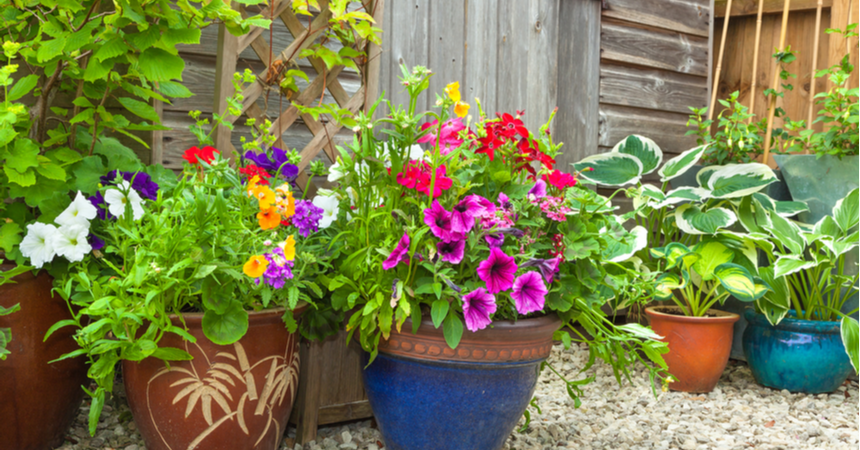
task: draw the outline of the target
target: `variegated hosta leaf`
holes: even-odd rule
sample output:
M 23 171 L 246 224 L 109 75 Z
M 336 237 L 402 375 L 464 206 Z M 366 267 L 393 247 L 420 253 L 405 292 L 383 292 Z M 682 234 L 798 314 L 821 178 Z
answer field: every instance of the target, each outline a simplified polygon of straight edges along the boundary
M 798 255 L 802 254 L 807 243 L 805 238 L 800 228 L 793 222 L 778 215 L 770 215 L 771 222 L 768 231 L 775 237 L 777 241 L 794 254 Z
M 776 325 L 782 320 L 791 308 L 789 283 L 785 277 L 774 277 L 774 271 L 773 267 L 763 267 L 759 269 L 759 277 L 772 288 L 766 294 L 756 301 L 757 310 L 764 314 L 771 325 Z
M 631 155 L 639 159 L 642 164 L 642 175 L 650 173 L 656 169 L 662 161 L 663 155 L 662 151 L 654 141 L 648 138 L 637 135 L 631 135 L 626 138 L 615 145 L 611 152 L 627 154 Z
M 643 249 L 647 246 L 647 230 L 641 226 L 636 226 L 628 233 L 624 240 L 619 240 L 612 237 L 605 237 L 607 244 L 607 248 L 603 254 L 604 259 L 613 262 L 619 262 L 627 260 L 637 252 Z
M 658 174 L 661 178 L 661 182 L 667 182 L 687 172 L 692 167 L 699 162 L 702 155 L 708 147 L 708 145 L 702 145 L 683 152 L 679 155 L 667 161 L 659 170 Z
M 761 233 L 741 233 L 728 230 L 720 230 L 718 233 L 719 236 L 726 237 L 740 241 L 744 241 L 746 244 L 750 244 L 757 248 L 770 253 L 773 253 L 774 245 L 771 241 L 769 236 Z M 742 250 L 746 253 L 747 250 Z
M 833 209 L 833 216 L 836 222 L 843 231 L 847 232 L 858 225 L 858 220 L 860 220 L 860 206 L 858 206 L 858 189 L 854 189 L 844 198 L 839 200 L 835 205 Z
M 735 255 L 733 251 L 722 243 L 718 241 L 713 240 L 711 241 L 703 241 L 697 244 L 693 249 L 700 257 L 693 266 L 694 271 L 699 274 L 704 281 L 709 281 L 715 278 L 714 271 L 717 266 L 732 262 Z
M 710 192 L 705 189 L 697 187 L 680 187 L 666 193 L 665 197 L 662 201 L 655 205 L 655 209 L 659 209 L 668 206 L 690 201 L 701 201 L 707 198 Z
M 752 276 L 747 269 L 737 264 L 731 263 L 725 263 L 715 268 L 714 273 L 722 286 L 736 298 L 741 301 L 748 302 L 752 302 L 762 297 L 771 288 L 762 279 Z
M 711 196 L 714 198 L 722 198 L 722 199 L 743 197 L 759 191 L 768 185 L 778 180 L 775 174 L 768 166 L 758 163 L 743 164 L 725 167 L 712 173 L 708 181 L 708 187 L 712 192 Z
M 858 353 L 860 345 L 860 338 L 857 337 L 860 333 L 860 328 L 856 319 L 846 316 L 841 320 L 841 334 L 842 340 L 850 361 L 857 374 L 858 370 Z
M 640 179 L 643 173 L 643 168 L 642 163 L 637 157 L 623 153 L 612 152 L 608 153 L 600 154 L 590 156 L 577 163 L 574 164 L 574 168 L 581 173 L 580 176 L 596 183 L 608 186 L 620 186 L 637 183 Z
M 775 268 L 775 277 L 782 277 L 798 272 L 815 267 L 817 265 L 816 261 L 809 261 L 805 260 L 799 255 L 780 255 L 774 264 Z
M 679 266 L 683 269 L 688 269 L 699 259 L 699 255 L 694 252 L 683 244 L 674 242 L 665 247 L 665 255 L 664 257 L 667 261 L 666 271 Z
M 821 242 L 834 254 L 833 257 L 836 258 L 860 246 L 860 232 L 856 231 L 848 236 L 838 239 L 822 239 Z
M 678 289 L 683 289 L 686 285 L 687 281 L 676 273 L 670 272 L 665 272 L 656 279 L 654 298 L 658 300 L 667 300 L 673 298 L 673 290 Z
M 704 167 L 698 171 L 696 175 L 696 179 L 700 187 L 708 188 L 709 184 L 709 180 L 713 173 L 724 168 L 732 166 L 736 166 L 736 164 L 728 164 L 724 165 L 716 165 L 708 166 Z
M 724 208 L 713 208 L 707 211 L 702 211 L 698 206 L 691 204 L 684 204 L 677 209 L 675 216 L 676 222 L 679 228 L 685 233 L 697 235 L 708 234 L 712 235 L 721 229 L 727 228 L 736 222 L 737 218 L 733 212 Z
M 825 215 L 814 225 L 812 233 L 812 238 L 827 237 L 835 239 L 841 235 L 842 231 L 840 227 L 832 216 Z
M 757 200 L 769 211 L 774 212 L 785 218 L 791 217 L 801 212 L 809 211 L 807 204 L 805 202 L 793 201 L 776 201 L 764 193 L 760 192 L 753 193 L 753 197 Z

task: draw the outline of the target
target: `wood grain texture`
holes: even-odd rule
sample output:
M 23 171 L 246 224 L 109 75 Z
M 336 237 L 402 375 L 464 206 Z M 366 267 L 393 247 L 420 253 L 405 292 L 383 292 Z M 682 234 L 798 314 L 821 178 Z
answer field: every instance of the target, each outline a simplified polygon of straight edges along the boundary
M 558 105 L 558 59 L 559 0 L 531 0 L 529 4 L 529 47 L 525 78 L 527 82 L 527 103 L 525 108 L 526 112 L 524 119 L 526 125 L 533 133 L 537 133 L 542 125 L 546 123 L 553 109 Z
M 677 154 L 696 146 L 695 136 L 685 136 L 687 116 L 683 114 L 661 112 L 623 106 L 607 105 L 600 105 L 599 118 L 599 145 L 610 148 L 631 134 L 642 134 L 652 139 L 660 146 L 664 153 Z
M 705 78 L 656 69 L 645 69 L 633 66 L 624 66 L 607 62 L 600 65 L 600 103 L 627 106 L 688 114 L 690 106 L 700 108 L 706 106 L 707 87 Z
M 696 75 L 706 77 L 708 68 L 708 39 L 679 33 L 633 27 L 620 22 L 607 22 L 608 19 L 603 21 L 600 41 L 601 55 L 604 60 L 626 63 Z
M 474 99 L 479 98 L 487 113 L 491 115 L 496 111 L 487 109 L 496 107 L 496 81 L 499 60 L 494 50 L 497 46 L 498 26 L 498 15 L 494 7 L 496 0 L 468 0 L 466 39 L 466 73 L 461 88 L 462 97 L 475 108 Z M 475 109 L 470 111 L 474 117 L 478 117 L 479 112 Z
M 223 24 L 219 26 L 217 43 L 219 50 L 216 61 L 215 86 L 215 91 L 213 97 L 213 102 L 212 111 L 222 115 L 226 114 L 227 108 L 227 98 L 233 94 L 234 90 L 232 83 L 232 76 L 235 71 L 238 58 L 238 38 L 227 31 Z M 225 148 L 230 140 L 231 130 L 225 127 L 221 126 L 215 130 L 214 143 L 216 148 Z
M 827 60 L 827 67 L 837 64 L 841 61 L 845 54 L 849 54 L 850 48 L 850 62 L 855 66 L 855 70 L 852 75 L 849 85 L 852 87 L 858 87 L 858 75 L 860 75 L 860 70 L 856 69 L 858 62 L 858 38 L 844 39 L 841 35 L 835 34 L 829 34 L 829 56 Z M 829 28 L 845 29 L 849 23 L 858 23 L 858 11 L 860 11 L 860 0 L 833 0 L 833 6 L 831 12 L 829 23 Z
M 529 1 L 506 2 L 503 7 L 497 8 L 498 18 L 498 31 L 496 47 L 487 49 L 489 52 L 495 51 L 497 56 L 496 101 L 495 105 L 487 105 L 489 115 L 496 111 L 513 112 L 526 109 L 528 105 L 528 97 L 529 81 L 527 77 L 529 58 L 529 7 Z
M 737 16 L 756 15 L 758 10 L 758 0 L 735 0 L 732 7 L 731 16 Z M 818 0 L 791 0 L 790 11 L 815 10 Z M 763 11 L 765 14 L 772 13 L 780 13 L 783 9 L 784 0 L 764 0 Z M 715 0 L 714 13 L 715 17 L 725 17 L 727 0 Z M 823 7 L 830 7 L 833 2 L 837 2 L 842 0 L 823 0 Z
M 605 8 L 602 13 L 604 17 L 614 18 L 687 34 L 708 38 L 709 34 L 710 12 L 709 0 L 605 0 Z
M 427 66 L 429 62 L 429 44 L 428 40 L 430 19 L 430 5 L 429 0 L 400 0 L 387 2 L 387 9 L 386 14 L 392 17 L 392 27 L 387 34 L 391 47 L 390 64 L 387 97 L 393 104 L 402 105 L 408 104 L 408 95 L 400 84 L 401 71 L 400 66 L 404 64 L 410 69 L 417 65 Z M 436 98 L 425 92 L 418 98 L 419 109 L 425 109 L 429 98 Z
M 430 3 L 430 16 L 428 41 L 429 49 L 427 66 L 431 68 L 435 74 L 431 77 L 428 92 L 426 108 L 434 108 L 435 100 L 435 94 L 443 95 L 443 90 L 448 83 L 455 82 L 463 83 L 465 72 L 465 47 L 466 39 L 465 32 L 466 4 L 461 0 L 435 0 Z

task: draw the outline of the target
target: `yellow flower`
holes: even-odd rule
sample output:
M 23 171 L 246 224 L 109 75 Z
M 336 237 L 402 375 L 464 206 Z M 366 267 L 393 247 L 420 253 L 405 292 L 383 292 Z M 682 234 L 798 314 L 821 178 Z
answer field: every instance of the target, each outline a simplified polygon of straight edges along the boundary
M 258 199 L 259 203 L 259 207 L 261 211 L 269 210 L 276 202 L 276 197 L 274 192 L 267 186 L 256 186 L 253 192 L 254 197 Z
M 243 266 L 243 272 L 248 276 L 252 278 L 258 278 L 263 275 L 266 270 L 268 263 L 264 256 L 256 255 L 252 255 L 249 259 Z
M 247 187 L 247 192 L 249 197 L 254 195 L 254 191 L 258 188 L 258 182 L 260 181 L 260 177 L 258 175 L 254 175 L 253 177 L 249 179 Z
M 465 117 L 468 113 L 470 106 L 469 104 L 460 102 L 458 101 L 455 105 L 454 110 L 455 114 L 460 118 Z
M 287 191 L 285 195 L 279 197 L 277 203 L 278 211 L 285 219 L 289 218 L 295 214 L 295 200 L 291 191 Z
M 454 103 L 458 103 L 461 99 L 461 95 L 459 89 L 459 82 L 453 82 L 448 84 L 444 90 L 448 96 Z
M 296 243 L 293 235 L 289 235 L 285 241 L 281 245 L 286 260 L 290 261 L 294 260 L 296 251 L 295 246 Z
M 277 211 L 275 207 L 271 207 L 265 210 L 261 210 L 257 215 L 258 221 L 261 229 L 266 230 L 273 229 L 277 227 L 281 222 L 281 218 Z

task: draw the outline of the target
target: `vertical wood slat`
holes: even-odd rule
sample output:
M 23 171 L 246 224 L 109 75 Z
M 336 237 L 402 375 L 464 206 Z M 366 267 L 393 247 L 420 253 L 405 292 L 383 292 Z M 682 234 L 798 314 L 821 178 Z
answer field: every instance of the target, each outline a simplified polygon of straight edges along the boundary
M 435 72 L 430 81 L 426 106 L 428 110 L 435 107 L 435 93 L 443 95 L 443 90 L 447 84 L 455 81 L 463 83 L 465 71 L 465 47 L 466 37 L 465 32 L 466 4 L 461 0 L 433 0 L 430 6 L 430 13 L 428 43 L 428 66 Z
M 427 37 L 429 33 L 430 13 L 429 15 L 430 4 L 429 0 L 401 0 L 386 2 L 391 8 L 385 13 L 392 16 L 391 29 L 386 34 L 391 46 L 390 54 L 389 87 L 387 94 L 388 99 L 395 105 L 407 105 L 409 98 L 400 83 L 401 74 L 400 65 L 404 64 L 409 68 L 418 65 L 428 66 L 429 45 Z M 418 99 L 419 111 L 428 103 L 427 97 L 432 97 L 425 91 Z
M 560 108 L 553 129 L 554 141 L 566 143 L 562 148 L 563 155 L 556 159 L 561 170 L 568 170 L 568 164 L 578 161 L 586 156 L 597 152 L 598 144 L 599 82 L 600 50 L 600 13 L 601 1 L 565 1 L 560 2 L 558 25 L 558 53 L 559 57 L 558 78 L 558 103 Z
M 495 0 L 468 0 L 466 40 L 466 73 L 461 89 L 464 100 L 474 106 L 469 112 L 477 119 L 479 114 L 474 103 L 475 97 L 479 98 L 487 114 L 491 116 L 495 111 L 487 110 L 496 106 L 496 85 L 498 60 L 493 49 L 497 46 L 498 28 L 498 15 Z
M 382 61 L 381 57 L 382 50 L 381 46 L 373 43 L 368 43 L 367 60 L 364 70 L 364 78 L 362 83 L 365 87 L 365 96 L 363 110 L 367 113 L 377 98 L 379 90 L 379 82 Z M 368 13 L 372 15 L 377 26 L 384 23 L 385 0 L 376 0 L 368 2 L 371 7 Z
M 858 20 L 858 10 L 860 10 L 860 0 L 833 0 L 831 11 L 829 28 L 844 29 L 851 23 L 856 23 Z M 850 62 L 856 67 L 858 64 L 858 41 L 856 37 L 849 40 L 844 39 L 840 34 L 829 34 L 829 55 L 827 61 L 827 67 L 840 63 L 845 54 L 849 54 L 849 49 L 854 49 L 851 53 Z M 852 87 L 858 87 L 858 74 L 860 70 L 855 70 L 848 85 Z M 828 86 L 832 88 L 831 83 L 828 82 Z
M 497 8 L 498 18 L 498 26 L 497 47 L 485 49 L 489 52 L 497 51 L 496 103 L 488 112 L 491 116 L 495 112 L 513 112 L 528 108 L 528 89 L 529 37 L 530 33 L 529 28 L 529 1 L 506 2 L 503 7 Z M 534 114 L 529 111 L 526 116 L 526 120 Z
M 226 113 L 227 105 L 227 99 L 233 94 L 234 90 L 232 82 L 238 59 L 239 49 L 239 38 L 226 30 L 225 26 L 221 24 L 218 31 L 218 52 L 216 58 L 216 70 L 215 89 L 213 111 L 220 114 Z M 230 145 L 231 130 L 225 127 L 218 126 L 214 134 L 214 143 L 216 148 L 225 149 Z M 229 156 L 231 160 L 236 156 L 231 152 Z
M 527 83 L 527 103 L 525 107 L 527 113 L 524 120 L 528 128 L 534 133 L 538 133 L 540 127 L 545 123 L 552 111 L 558 105 L 558 76 L 559 56 L 558 52 L 559 0 L 530 0 L 529 11 L 529 45 L 526 77 Z

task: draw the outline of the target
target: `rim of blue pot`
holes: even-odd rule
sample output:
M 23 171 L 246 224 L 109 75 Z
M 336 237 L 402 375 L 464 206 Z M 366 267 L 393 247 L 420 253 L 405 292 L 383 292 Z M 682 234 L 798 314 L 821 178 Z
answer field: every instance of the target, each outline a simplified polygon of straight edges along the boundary
M 752 309 L 745 310 L 745 317 L 749 323 L 754 324 L 759 326 L 770 327 L 786 331 L 791 331 L 812 334 L 841 334 L 839 321 L 817 321 L 797 319 L 795 310 L 789 310 L 789 313 L 775 326 L 771 325 L 764 314 L 759 313 Z

